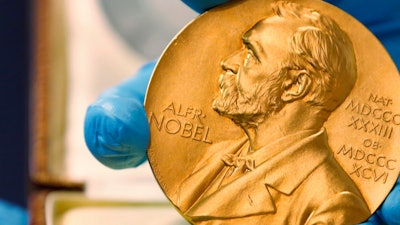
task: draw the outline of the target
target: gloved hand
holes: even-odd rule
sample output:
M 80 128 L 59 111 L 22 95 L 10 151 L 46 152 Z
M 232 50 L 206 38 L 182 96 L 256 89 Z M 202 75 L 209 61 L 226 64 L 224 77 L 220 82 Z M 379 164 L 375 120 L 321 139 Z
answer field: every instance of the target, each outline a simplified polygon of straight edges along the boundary
M 400 223 L 400 179 L 398 179 L 394 187 L 387 197 L 383 203 L 373 215 L 365 222 L 359 225 L 399 225 Z
M 84 125 L 84 133 L 86 144 L 91 152 L 98 161 L 107 166 L 114 169 L 121 169 L 131 167 L 136 167 L 142 163 L 147 159 L 147 150 L 149 139 L 149 129 L 143 103 L 148 83 L 156 62 L 154 61 L 145 65 L 130 79 L 122 83 L 103 92 L 95 102 L 88 107 L 85 118 Z M 211 0 L 203 1 L 183 0 L 183 2 L 198 12 L 203 12 L 207 9 L 212 8 L 229 0 Z
M 96 102 L 89 106 L 86 116 L 84 127 L 86 144 L 94 156 L 105 165 L 115 169 L 119 169 L 138 166 L 146 160 L 146 151 L 148 146 L 149 136 L 149 127 L 143 105 L 144 97 L 149 79 L 154 68 L 156 62 L 150 62 L 141 69 L 129 80 L 102 93 Z M 388 50 L 398 67 L 400 67 L 400 13 L 400 1 L 384 0 L 385 1 L 367 0 L 354 0 L 350 1 L 338 0 L 328 0 L 326 1 L 337 6 L 348 12 L 367 26 L 380 40 Z M 395 225 L 400 224 L 400 180 L 398 180 L 394 188 L 378 211 L 366 222 L 362 225 Z M 181 0 L 197 12 L 202 12 L 208 9 L 228 1 L 229 0 Z
M 149 127 L 143 103 L 148 83 L 156 62 L 154 61 L 143 66 L 132 78 L 121 84 L 104 91 L 99 97 L 97 101 L 90 105 L 87 110 L 84 125 L 84 130 L 85 140 L 88 147 L 97 160 L 109 167 L 115 169 L 120 169 L 137 166 L 144 162 L 147 158 L 146 152 L 149 140 Z
M 28 220 L 29 220 L 27 211 L 24 209 L 7 201 L 0 199 L 0 224 L 22 225 L 28 225 Z

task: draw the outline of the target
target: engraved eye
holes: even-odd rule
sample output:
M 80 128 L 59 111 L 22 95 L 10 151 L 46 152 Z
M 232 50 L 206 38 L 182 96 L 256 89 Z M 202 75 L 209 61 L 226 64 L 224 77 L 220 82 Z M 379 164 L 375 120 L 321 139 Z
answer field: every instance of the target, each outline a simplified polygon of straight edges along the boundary
M 247 52 L 245 61 L 245 65 L 248 65 L 250 63 L 257 63 L 257 59 L 254 54 L 252 50 L 250 49 L 248 49 Z
M 248 57 L 255 58 L 254 55 L 253 51 L 250 49 L 249 48 L 247 52 L 248 52 L 247 56 L 248 54 Z

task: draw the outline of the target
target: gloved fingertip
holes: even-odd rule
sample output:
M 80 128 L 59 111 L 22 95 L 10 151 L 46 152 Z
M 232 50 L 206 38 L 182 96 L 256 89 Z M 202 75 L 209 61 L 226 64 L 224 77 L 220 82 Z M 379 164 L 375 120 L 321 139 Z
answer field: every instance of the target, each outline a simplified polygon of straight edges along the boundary
M 25 225 L 27 225 L 29 220 L 27 211 L 21 207 L 9 202 L 4 200 L 0 200 L 0 218 L 1 224 Z
M 380 217 L 375 213 L 376 214 L 374 214 L 366 221 L 358 225 L 384 225 Z
M 183 4 L 184 3 L 194 10 L 199 13 L 202 13 L 209 9 L 221 4 L 228 2 L 230 0 L 210 0 L 206 1 L 202 0 L 182 0 Z
M 397 182 L 396 184 L 383 203 L 377 213 L 380 217 L 382 220 L 384 224 L 395 225 L 400 225 L 400 210 L 399 206 L 400 200 L 400 186 Z
M 86 145 L 94 157 L 100 162 L 106 166 L 115 169 L 120 169 L 132 167 L 136 167 L 146 161 L 147 157 L 146 153 L 149 141 L 149 126 L 147 120 L 146 113 L 142 104 L 135 99 L 131 98 L 110 97 L 100 99 L 89 106 L 85 115 L 84 128 L 84 134 Z

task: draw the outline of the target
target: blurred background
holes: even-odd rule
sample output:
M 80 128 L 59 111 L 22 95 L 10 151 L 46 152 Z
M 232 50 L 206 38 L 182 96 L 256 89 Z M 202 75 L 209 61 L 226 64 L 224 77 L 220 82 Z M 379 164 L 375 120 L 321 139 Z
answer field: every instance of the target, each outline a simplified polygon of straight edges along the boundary
M 96 161 L 89 164 L 93 159 L 83 142 L 83 131 L 82 126 L 86 107 L 93 102 L 101 91 L 128 78 L 142 65 L 147 61 L 157 59 L 173 37 L 190 21 L 194 18 L 197 14 L 180 2 L 175 0 L 119 0 L 115 1 L 101 0 L 92 0 L 86 1 L 70 0 L 65 2 L 66 33 L 67 77 L 68 83 L 67 87 L 66 108 L 67 113 L 66 118 L 67 122 L 65 136 L 66 156 L 66 165 L 68 176 L 85 180 L 99 176 L 103 177 L 109 175 L 109 180 L 123 173 L 132 174 L 132 171 L 105 171 L 103 166 Z
M 0 94 L 1 98 L 0 111 L 0 198 L 10 201 L 24 207 L 26 206 L 27 196 L 28 144 L 28 93 L 30 69 L 31 64 L 30 57 L 30 1 L 26 0 L 17 0 L 13 1 L 1 1 L 0 6 Z
M 190 21 L 198 15 L 179 1 L 173 0 L 67 0 L 45 0 L 41 1 L 15 0 L 13 1 L 1 1 L 0 10 L 0 89 L 2 101 L 0 105 L 0 198 L 23 208 L 28 207 L 31 190 L 38 188 L 29 179 L 29 173 L 37 167 L 43 167 L 54 177 L 62 177 L 66 180 L 85 184 L 87 190 L 95 198 L 124 200 L 157 201 L 164 198 L 154 181 L 147 164 L 135 170 L 116 171 L 106 168 L 95 160 L 86 148 L 83 137 L 83 121 L 86 108 L 104 90 L 127 79 L 144 63 L 150 60 L 157 59 L 173 37 Z M 45 153 L 46 165 L 32 165 L 31 159 L 38 149 Z M 39 181 L 39 189 L 46 185 L 46 179 Z M 51 188 L 63 186 L 62 182 L 56 185 L 50 184 Z M 44 127 L 39 130 L 41 134 L 37 134 L 37 126 Z M 41 122 L 35 121 L 38 117 L 42 118 Z M 38 63 L 38 58 L 46 58 Z M 119 187 L 111 185 L 120 183 Z M 47 106 L 42 111 L 42 105 Z

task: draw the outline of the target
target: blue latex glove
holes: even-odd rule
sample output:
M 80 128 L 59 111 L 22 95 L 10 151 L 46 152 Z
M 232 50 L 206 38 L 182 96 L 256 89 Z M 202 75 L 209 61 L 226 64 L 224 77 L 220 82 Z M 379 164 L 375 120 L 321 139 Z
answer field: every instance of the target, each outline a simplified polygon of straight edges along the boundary
M 144 162 L 147 158 L 146 152 L 149 140 L 149 127 L 143 104 L 148 82 L 155 65 L 155 61 L 149 63 L 144 66 L 130 79 L 123 83 L 107 90 L 100 95 L 97 101 L 90 105 L 87 110 L 84 125 L 84 130 L 85 140 L 88 147 L 97 160 L 109 167 L 115 169 L 120 169 L 137 166 Z
M 201 13 L 209 9 L 224 3 L 228 2 L 230 0 L 182 0 L 182 2 L 183 2 L 191 8 L 199 13 Z
M 145 66 L 140 70 L 129 80 L 104 92 L 95 103 L 88 108 L 85 120 L 85 137 L 87 145 L 94 156 L 101 162 L 109 167 L 118 169 L 137 166 L 146 160 L 146 154 L 149 138 L 149 128 L 143 106 L 143 101 L 149 79 L 156 62 L 151 62 Z M 366 25 L 380 40 L 388 50 L 398 67 L 400 66 L 400 1 L 394 0 L 384 0 L 380 1 L 372 0 L 328 0 L 326 1 L 341 8 L 349 13 Z M 398 180 L 394 188 L 378 211 L 366 222 L 362 225 L 400 225 L 400 181 Z M 181 0 L 190 7 L 200 13 L 208 9 L 229 1 L 227 0 Z
M 375 213 L 370 217 L 368 221 L 361 224 L 359 225 L 399 225 L 400 223 L 400 179 L 398 179 L 393 189 L 389 194 L 383 203 Z
M 0 199 L 0 224 L 15 225 L 28 225 L 28 213 L 24 209 L 20 207 L 3 200 Z

